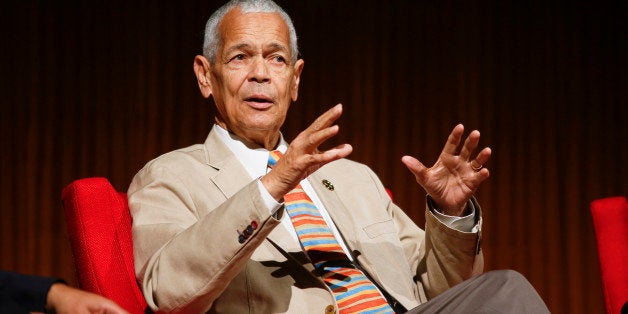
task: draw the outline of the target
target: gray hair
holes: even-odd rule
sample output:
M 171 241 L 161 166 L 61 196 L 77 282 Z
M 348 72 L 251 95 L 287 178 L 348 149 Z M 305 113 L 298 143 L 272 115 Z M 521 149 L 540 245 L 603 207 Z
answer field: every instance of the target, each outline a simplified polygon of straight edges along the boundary
M 271 0 L 231 0 L 213 13 L 208 20 L 206 24 L 205 31 L 203 49 L 203 55 L 209 60 L 211 64 L 214 64 L 218 49 L 222 43 L 218 28 L 220 23 L 226 14 L 236 7 L 240 9 L 243 13 L 276 13 L 280 15 L 288 26 L 290 35 L 290 45 L 293 65 L 297 61 L 298 53 L 297 37 L 295 28 L 288 14 L 279 6 Z

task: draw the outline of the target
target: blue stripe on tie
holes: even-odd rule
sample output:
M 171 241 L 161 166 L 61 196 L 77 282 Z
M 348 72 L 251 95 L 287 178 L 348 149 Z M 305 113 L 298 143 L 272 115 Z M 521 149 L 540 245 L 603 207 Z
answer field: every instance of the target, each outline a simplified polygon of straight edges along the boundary
M 286 209 L 289 210 L 295 210 L 300 208 L 309 209 L 319 212 L 316 206 L 314 204 L 306 202 L 296 202 L 298 203 L 288 204 L 286 205 Z
M 322 216 L 313 210 L 305 208 L 306 209 L 296 209 L 295 211 L 289 210 L 287 210 L 288 213 L 291 218 L 300 216 L 300 215 L 313 217 L 314 218 L 318 218 L 322 219 Z
M 330 230 L 327 226 L 327 228 L 311 228 L 300 230 L 297 231 L 297 235 L 308 235 L 313 233 L 322 232 L 330 232 Z
M 321 239 L 336 238 L 331 235 L 331 231 L 328 226 L 324 225 L 316 225 L 313 224 L 309 225 L 300 225 L 301 229 L 297 231 L 297 235 L 300 236 L 305 236 L 316 235 L 318 239 L 319 238 Z M 308 239 L 303 239 L 306 240 Z
M 337 244 L 337 241 L 334 239 L 324 240 L 326 239 L 312 239 L 314 240 L 304 241 L 302 242 L 303 246 L 311 246 L 325 244 Z
M 343 293 L 338 293 L 337 295 L 337 299 L 342 299 L 350 297 L 353 295 L 363 291 L 377 291 L 375 287 L 374 286 L 369 284 L 369 285 L 362 286 L 358 287 L 353 287 L 350 291 Z
M 364 280 L 368 280 L 365 276 L 361 275 L 360 276 L 356 276 L 351 278 L 352 280 L 348 282 L 339 280 L 337 281 L 342 284 L 338 284 L 330 283 L 329 284 L 330 289 L 335 290 L 333 289 L 344 287 L 348 284 L 354 283 L 355 281 Z M 325 268 L 326 272 L 328 269 L 326 266 Z

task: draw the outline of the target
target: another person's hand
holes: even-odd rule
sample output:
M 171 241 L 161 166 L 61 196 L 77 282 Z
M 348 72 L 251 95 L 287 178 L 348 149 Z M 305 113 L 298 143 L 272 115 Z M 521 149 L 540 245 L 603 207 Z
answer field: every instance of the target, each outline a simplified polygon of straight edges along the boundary
M 319 168 L 329 162 L 346 157 L 352 152 L 352 147 L 348 144 L 342 144 L 325 151 L 319 151 L 318 147 L 327 140 L 339 133 L 339 125 L 331 125 L 342 115 L 342 105 L 338 104 L 321 115 L 306 129 L 297 136 L 291 143 L 287 151 L 268 174 L 261 178 L 261 182 L 275 199 L 279 200 L 287 193 L 298 185 L 300 181 Z
M 62 314 L 67 313 L 85 314 L 89 313 L 110 314 L 129 314 L 114 302 L 104 297 L 98 295 L 74 288 L 62 283 L 54 283 L 48 291 L 46 308 L 48 312 L 58 313 Z
M 474 151 L 478 145 L 481 134 L 476 130 L 472 131 L 465 141 L 458 155 L 456 153 L 464 131 L 464 126 L 460 123 L 452 131 L 437 161 L 432 167 L 428 168 L 415 158 L 410 156 L 402 156 L 402 161 L 415 176 L 416 180 L 433 199 L 441 212 L 447 215 L 456 216 L 462 216 L 469 200 L 482 182 L 489 177 L 489 171 L 482 166 L 490 159 L 491 149 L 487 147 L 481 150 L 475 158 L 471 158 Z

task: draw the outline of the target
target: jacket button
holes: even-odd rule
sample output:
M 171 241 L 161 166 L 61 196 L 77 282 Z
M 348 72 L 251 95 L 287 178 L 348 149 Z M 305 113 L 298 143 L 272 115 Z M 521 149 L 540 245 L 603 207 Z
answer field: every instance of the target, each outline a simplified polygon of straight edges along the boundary
M 335 308 L 333 305 L 330 305 L 326 306 L 325 310 L 325 314 L 331 314 L 336 313 Z
M 239 243 L 241 244 L 245 242 L 246 241 L 246 237 L 245 239 L 244 235 L 240 234 L 238 238 Z
M 246 228 L 244 231 L 243 229 L 242 235 L 243 233 L 244 237 L 248 238 L 252 233 L 252 229 L 248 229 L 251 227 Z

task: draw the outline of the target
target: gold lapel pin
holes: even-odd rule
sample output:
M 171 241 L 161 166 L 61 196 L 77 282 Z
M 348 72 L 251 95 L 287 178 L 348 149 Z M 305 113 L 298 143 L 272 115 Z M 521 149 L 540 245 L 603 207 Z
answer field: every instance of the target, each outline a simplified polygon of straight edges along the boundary
M 333 185 L 329 180 L 325 179 L 323 180 L 322 181 L 323 185 L 328 189 L 331 191 L 335 190 Z

